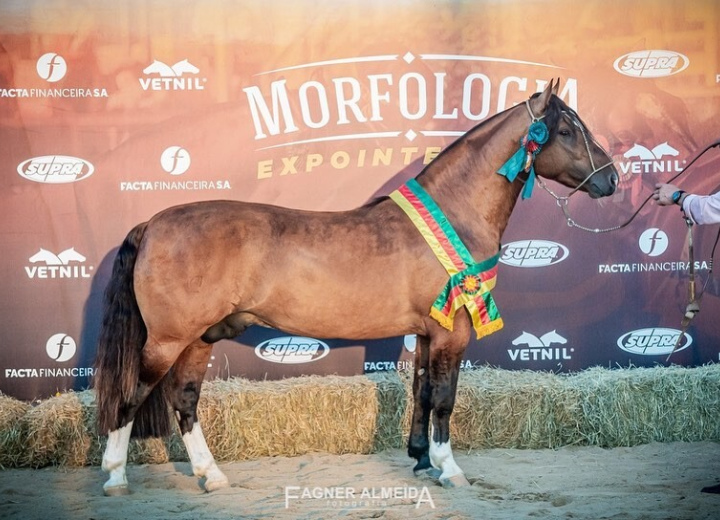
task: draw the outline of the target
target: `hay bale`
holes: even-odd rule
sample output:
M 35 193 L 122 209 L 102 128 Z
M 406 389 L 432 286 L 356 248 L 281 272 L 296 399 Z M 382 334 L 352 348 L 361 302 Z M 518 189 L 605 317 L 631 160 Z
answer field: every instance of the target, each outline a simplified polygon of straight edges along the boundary
M 377 385 L 365 377 L 308 376 L 284 380 L 255 382 L 242 379 L 220 380 L 204 383 L 199 406 L 199 417 L 211 450 L 218 461 L 242 460 L 266 456 L 284 455 L 291 456 L 314 451 L 323 451 L 336 454 L 353 453 L 371 453 L 375 444 L 375 431 L 378 412 Z
M 29 410 L 26 416 L 27 428 L 27 438 L 25 458 L 25 465 L 32 467 L 40 467 L 48 465 L 57 465 L 80 466 L 85 465 L 88 460 L 87 456 L 92 444 L 92 440 L 85 426 L 85 419 L 88 412 L 88 407 L 83 405 L 82 399 L 87 396 L 72 392 L 49 398 Z
M 462 373 L 459 380 L 455 409 L 451 419 L 451 436 L 454 446 L 460 449 L 501 448 L 556 448 L 563 445 L 576 444 L 582 440 L 578 427 L 580 408 L 579 395 L 562 377 L 549 372 L 509 371 L 486 367 Z
M 594 368 L 575 374 L 502 370 L 485 367 L 461 373 L 450 433 L 456 449 L 513 448 L 555 448 L 570 444 L 586 444 L 606 447 L 627 446 L 650 442 L 720 440 L 720 364 L 694 368 L 669 367 L 621 369 Z M 267 456 L 292 456 L 314 451 L 334 453 L 367 453 L 406 446 L 412 412 L 412 373 L 380 373 L 367 376 L 309 376 L 278 381 L 217 380 L 204 383 L 198 411 L 208 445 L 218 461 L 244 460 Z M 0 465 L 39 467 L 49 465 L 99 465 L 106 440 L 96 435 L 94 392 L 88 391 L 51 397 L 34 408 L 0 395 Z M 129 462 L 138 464 L 188 460 L 177 426 L 169 439 L 132 440 L 129 449 Z
M 25 443 L 27 424 L 25 420 L 25 416 L 31 405 L 1 394 L 0 392 L 0 469 L 4 469 L 10 467 L 17 467 L 21 465 L 25 450 Z
M 105 436 L 98 436 L 95 425 L 96 409 L 94 391 L 75 392 L 71 391 L 42 401 L 35 407 L 29 408 L 25 417 L 26 429 L 25 449 L 20 461 L 21 465 L 36 468 L 52 465 L 71 466 L 100 465 L 107 440 Z M 128 462 L 139 464 L 187 460 L 187 455 L 176 427 L 175 433 L 169 439 L 152 439 L 132 440 L 128 449 Z
M 581 397 L 581 430 L 584 437 L 584 443 L 606 447 L 629 446 L 653 442 L 720 440 L 720 365 L 708 365 L 695 368 L 687 368 L 675 366 L 667 367 L 616 369 L 612 370 L 593 368 L 575 375 L 571 380 Z

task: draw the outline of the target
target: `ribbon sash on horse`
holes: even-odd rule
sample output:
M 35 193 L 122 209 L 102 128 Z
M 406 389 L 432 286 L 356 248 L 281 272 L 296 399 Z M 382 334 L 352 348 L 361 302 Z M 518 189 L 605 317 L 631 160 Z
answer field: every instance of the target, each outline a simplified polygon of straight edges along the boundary
M 390 198 L 405 212 L 421 234 L 447 272 L 450 278 L 430 309 L 430 316 L 452 332 L 455 314 L 458 309 L 464 306 L 469 314 L 478 339 L 495 332 L 504 326 L 490 291 L 495 287 L 499 253 L 479 263 L 475 262 L 471 254 L 434 200 L 416 180 L 412 179 L 391 194 Z

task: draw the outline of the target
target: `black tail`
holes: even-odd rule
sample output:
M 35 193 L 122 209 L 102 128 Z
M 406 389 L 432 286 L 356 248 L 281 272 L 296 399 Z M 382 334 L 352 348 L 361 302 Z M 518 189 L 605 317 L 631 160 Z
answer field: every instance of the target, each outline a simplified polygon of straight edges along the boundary
M 147 338 L 147 331 L 137 304 L 134 289 L 134 268 L 139 249 L 147 224 L 143 223 L 132 229 L 119 249 L 113 265 L 112 275 L 105 292 L 103 320 L 100 332 L 95 364 L 94 386 L 96 393 L 98 432 L 103 435 L 127 424 L 130 419 L 134 419 L 132 435 L 138 437 L 159 437 L 169 435 L 171 431 L 167 394 L 164 382 L 167 378 L 156 385 L 148 397 L 140 406 L 133 417 L 129 416 L 138 386 L 142 350 Z

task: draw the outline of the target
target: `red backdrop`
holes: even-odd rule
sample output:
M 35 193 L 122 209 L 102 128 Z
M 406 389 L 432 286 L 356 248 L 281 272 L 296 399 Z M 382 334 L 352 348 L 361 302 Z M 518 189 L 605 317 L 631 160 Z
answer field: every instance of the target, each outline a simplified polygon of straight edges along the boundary
M 551 77 L 562 78 L 561 94 L 611 150 L 623 178 L 613 198 L 597 201 L 574 196 L 571 208 L 581 222 L 594 228 L 615 225 L 630 215 L 654 184 L 679 172 L 699 148 L 720 137 L 720 6 L 714 1 L 489 1 L 457 2 L 350 0 L 323 7 L 308 1 L 224 2 L 220 1 L 83 3 L 39 0 L 0 6 L 0 173 L 3 178 L 0 273 L 4 290 L 0 308 L 0 391 L 24 399 L 41 398 L 60 390 L 88 386 L 100 318 L 102 294 L 116 248 L 130 228 L 168 206 L 189 201 L 224 198 L 322 210 L 348 209 L 394 189 L 468 128 L 540 90 Z M 633 225 L 615 234 L 592 235 L 568 228 L 549 195 L 538 191 L 530 200 L 519 202 L 506 234 L 496 299 L 507 326 L 500 332 L 468 347 L 466 367 L 481 362 L 516 369 L 576 370 L 593 365 L 651 365 L 664 362 L 669 342 L 677 336 L 685 298 L 685 227 L 676 210 L 647 207 Z M 217 344 L 209 376 L 283 377 L 309 373 L 355 374 L 377 370 L 402 370 L 412 366 L 413 337 L 365 342 L 290 337 L 275 330 L 253 329 L 237 340 Z M 718 283 L 712 280 L 700 312 L 674 362 L 693 366 L 719 359 Z M 707 193 L 719 188 L 720 155 L 712 151 L 679 182 L 685 190 Z M 704 279 L 715 228 L 697 229 L 698 273 Z

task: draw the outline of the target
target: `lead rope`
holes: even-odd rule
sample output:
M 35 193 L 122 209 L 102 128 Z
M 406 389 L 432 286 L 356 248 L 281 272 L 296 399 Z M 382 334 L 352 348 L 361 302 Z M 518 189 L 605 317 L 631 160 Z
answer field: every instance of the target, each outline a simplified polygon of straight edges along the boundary
M 691 322 L 695 316 L 700 310 L 699 303 L 700 299 L 705 292 L 701 293 L 700 298 L 696 298 L 696 281 L 694 259 L 694 248 L 692 228 L 693 224 L 692 220 L 686 216 L 683 217 L 688 229 L 688 239 L 687 237 L 689 262 L 688 271 L 689 275 L 688 288 L 688 303 L 681 322 L 681 331 L 674 345 L 672 350 L 666 358 L 666 363 L 669 362 L 670 358 L 674 352 L 676 352 L 682 341 Z
M 699 295 L 697 295 L 692 228 L 693 224 L 692 220 L 684 216 L 685 221 L 688 227 L 688 244 L 689 262 L 688 303 L 681 322 L 681 332 L 677 339 L 673 348 L 666 360 L 666 364 L 674 352 L 676 352 L 686 333 L 693 319 L 700 310 L 699 303 L 712 276 L 713 261 L 717 245 L 720 240 L 720 230 L 718 231 L 709 261 L 710 268 L 708 272 L 708 276 Z M 607 228 L 591 228 L 578 224 L 571 216 L 568 209 L 569 198 L 598 171 L 610 165 L 613 161 L 599 168 L 595 168 L 589 148 L 589 144 L 584 129 L 573 120 L 580 130 L 583 136 L 593 170 L 585 179 L 566 196 L 560 196 L 553 192 L 542 180 L 538 175 L 537 180 L 538 184 L 555 199 L 557 204 L 563 212 L 568 226 L 577 228 L 583 231 L 599 234 L 619 230 L 629 225 L 637 216 L 643 208 L 652 198 L 652 193 L 647 197 L 636 211 L 624 222 L 619 225 Z M 703 155 L 712 148 L 720 145 L 720 139 L 707 146 L 688 163 L 685 168 L 670 179 L 667 183 L 671 183 L 684 173 Z
M 692 320 L 700 310 L 699 304 L 706 290 L 708 284 L 712 276 L 715 252 L 720 238 L 720 229 L 716 237 L 711 252 L 707 277 L 699 294 L 696 293 L 696 284 L 693 237 L 692 230 L 693 222 L 687 217 L 684 218 L 688 227 L 688 240 L 689 262 L 688 303 L 681 324 L 681 332 L 672 350 L 666 359 L 666 363 L 669 362 L 670 358 L 678 349 Z

